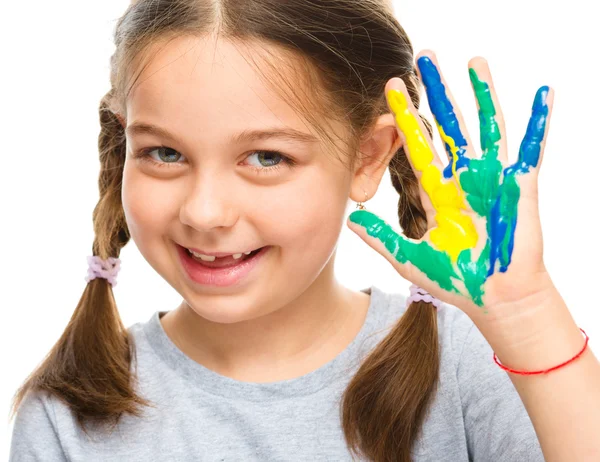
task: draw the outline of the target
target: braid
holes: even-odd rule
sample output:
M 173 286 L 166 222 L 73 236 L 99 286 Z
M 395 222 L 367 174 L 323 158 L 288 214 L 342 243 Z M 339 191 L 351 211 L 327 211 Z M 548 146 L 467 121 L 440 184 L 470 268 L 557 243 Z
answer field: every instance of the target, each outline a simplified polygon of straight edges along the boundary
M 126 245 L 130 238 L 130 234 L 125 219 L 121 198 L 122 179 L 126 153 L 125 131 L 118 118 L 113 112 L 110 107 L 113 90 L 111 89 L 101 100 L 99 111 L 100 122 L 102 127 L 98 140 L 99 154 L 101 169 L 98 182 L 99 186 L 100 199 L 93 212 L 93 217 L 95 237 L 93 245 L 93 254 L 105 259 L 109 257 L 118 258 L 121 249 Z
M 68 405 L 74 414 L 81 429 L 88 433 L 87 423 L 115 425 L 124 413 L 141 416 L 140 406 L 153 404 L 137 394 L 134 385 L 135 378 L 131 369 L 136 353 L 134 340 L 122 323 L 111 287 L 106 279 L 98 278 L 88 282 L 77 306 L 65 330 L 43 362 L 28 378 L 16 393 L 13 403 L 13 414 L 29 391 L 46 391 Z M 110 257 L 118 258 L 120 251 L 130 238 L 121 201 L 121 187 L 126 148 L 124 130 L 117 117 L 110 109 L 112 90 L 101 101 L 99 111 L 101 130 L 99 137 L 99 150 L 101 167 L 99 181 L 100 198 L 93 212 L 95 237 L 93 245 L 93 253 L 103 259 Z
M 356 375 L 350 382 L 344 395 L 343 408 L 344 431 L 350 447 L 358 447 L 370 460 L 383 461 L 411 461 L 410 450 L 419 433 L 427 411 L 438 383 L 439 367 L 439 349 L 437 325 L 437 312 L 433 304 L 420 301 L 411 303 L 390 332 L 362 363 Z M 403 147 L 396 151 L 389 165 L 391 181 L 399 195 L 398 206 L 398 216 L 400 225 L 406 237 L 418 239 L 427 232 L 427 217 L 421 201 L 419 184 Z M 415 71 L 402 76 L 414 105 L 418 110 L 419 104 L 418 79 Z M 432 135 L 432 128 L 428 121 L 421 116 L 428 131 Z M 366 441 L 357 439 L 359 435 L 371 436 Z M 385 384 L 376 387 L 372 384 Z

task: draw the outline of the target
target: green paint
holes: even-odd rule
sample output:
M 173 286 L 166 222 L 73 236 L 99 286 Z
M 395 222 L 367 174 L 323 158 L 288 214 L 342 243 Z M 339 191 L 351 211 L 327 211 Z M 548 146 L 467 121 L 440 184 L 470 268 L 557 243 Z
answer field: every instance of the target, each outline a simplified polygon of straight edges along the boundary
M 466 194 L 466 198 L 473 211 L 483 217 L 488 217 L 495 202 L 498 192 L 502 167 L 501 163 L 496 159 L 483 159 L 471 159 L 469 163 L 469 168 L 460 173 L 460 183 L 463 190 Z
M 496 121 L 496 112 L 488 84 L 480 80 L 474 70 L 470 68 L 469 73 L 479 107 L 480 133 L 480 139 L 482 151 L 482 159 L 471 159 L 469 169 L 461 173 L 460 178 L 461 187 L 466 194 L 467 200 L 474 211 L 482 217 L 489 217 L 492 208 L 497 198 L 502 169 L 502 165 L 498 158 L 498 142 L 501 138 L 499 127 Z
M 483 299 L 484 291 L 483 289 L 487 276 L 489 261 L 490 246 L 488 241 L 476 262 L 472 260 L 471 249 L 468 249 L 460 253 L 457 262 L 458 267 L 461 272 L 464 284 L 475 304 L 479 306 L 483 306 Z
M 350 214 L 349 218 L 352 222 L 364 227 L 368 235 L 377 239 L 383 243 L 386 249 L 398 262 L 403 263 L 409 262 L 421 271 L 431 280 L 438 283 L 442 289 L 453 292 L 460 293 L 453 283 L 453 279 L 460 279 L 455 270 L 449 255 L 445 252 L 436 250 L 427 242 L 417 242 L 397 233 L 393 228 L 378 216 L 366 210 L 356 210 Z
M 516 176 L 529 173 L 538 164 L 541 153 L 541 145 L 544 139 L 549 109 L 547 101 L 550 90 L 548 86 L 541 86 L 536 93 L 528 126 L 519 150 L 518 160 L 504 170 L 504 177 L 497 201 L 492 210 L 491 216 L 492 228 L 489 234 L 491 240 L 490 265 L 489 276 L 495 271 L 496 261 L 499 261 L 499 272 L 506 272 L 510 263 L 513 249 L 517 222 L 518 203 L 520 198 L 520 190 Z
M 496 270 L 495 265 L 498 260 L 500 271 L 505 271 L 510 263 L 514 244 L 514 232 L 516 227 L 520 189 L 515 175 L 526 173 L 538 163 L 548 110 L 546 102 L 549 87 L 543 87 L 538 90 L 526 136 L 521 146 L 518 162 L 504 170 L 498 157 L 501 134 L 496 118 L 497 114 L 489 85 L 480 79 L 472 68 L 468 70 L 479 108 L 481 158 L 465 160 L 465 169 L 459 173 L 457 180 L 473 212 L 485 219 L 487 235 L 484 247 L 476 259 L 471 249 L 462 250 L 454 264 L 448 253 L 436 249 L 427 242 L 412 240 L 397 232 L 383 220 L 367 210 L 357 210 L 350 214 L 349 220 L 364 227 L 368 235 L 381 241 L 389 253 L 401 264 L 410 263 L 424 273 L 431 281 L 435 282 L 444 290 L 465 295 L 454 284 L 459 281 L 463 283 L 467 293 L 476 305 L 483 307 L 484 286 L 487 280 Z
M 498 198 L 502 190 L 506 195 L 507 200 L 501 203 L 508 215 L 512 217 L 514 188 L 509 185 L 501 186 L 502 165 L 498 158 L 499 144 L 501 136 L 496 117 L 496 112 L 489 86 L 486 82 L 480 80 L 473 69 L 469 69 L 470 77 L 479 106 L 480 136 L 482 151 L 482 159 L 471 159 L 467 168 L 460 173 L 460 185 L 465 194 L 466 198 L 474 212 L 485 219 L 488 234 L 484 248 L 475 260 L 470 248 L 459 253 L 455 267 L 448 253 L 434 249 L 428 242 L 417 242 L 399 234 L 379 217 L 365 210 L 357 210 L 350 215 L 350 220 L 364 227 L 370 236 L 379 239 L 394 258 L 401 263 L 409 262 L 419 269 L 431 280 L 438 283 L 441 288 L 450 291 L 460 293 L 455 285 L 455 281 L 461 281 L 475 304 L 483 307 L 484 286 L 487 279 L 490 265 L 490 249 L 491 217 L 494 207 L 499 205 Z M 507 244 L 502 247 L 507 253 L 511 245 Z
M 489 86 L 486 82 L 479 79 L 474 69 L 469 68 L 469 75 L 479 107 L 480 131 L 480 142 L 484 157 L 490 153 L 497 160 L 498 149 L 497 142 L 501 139 L 501 135 L 499 127 L 496 121 L 496 112 Z
M 520 197 L 520 189 L 515 175 L 505 175 L 503 183 L 500 191 L 499 200 L 499 214 L 503 222 L 507 223 L 507 228 L 501 239 L 498 258 L 499 258 L 500 267 L 506 267 L 510 263 L 512 251 L 514 235 L 511 224 L 516 224 L 518 209 L 518 204 Z

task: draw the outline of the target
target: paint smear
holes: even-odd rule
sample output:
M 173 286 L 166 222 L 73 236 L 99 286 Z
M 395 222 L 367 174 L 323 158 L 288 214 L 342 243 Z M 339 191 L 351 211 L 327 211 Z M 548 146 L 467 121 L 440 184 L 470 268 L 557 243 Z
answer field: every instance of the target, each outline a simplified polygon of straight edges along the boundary
M 475 304 L 482 307 L 485 282 L 498 269 L 504 273 L 510 264 L 514 245 L 520 189 L 516 176 L 527 173 L 538 165 L 549 112 L 547 102 L 549 87 L 544 85 L 537 92 L 525 136 L 521 144 L 517 161 L 504 169 L 498 157 L 501 135 L 496 118 L 497 114 L 489 85 L 480 79 L 472 68 L 468 70 L 479 108 L 481 159 L 466 158 L 466 143 L 436 67 L 428 57 L 422 57 L 417 61 L 426 87 L 431 109 L 451 160 L 443 175 L 439 168 L 433 164 L 434 155 L 416 119 L 410 111 L 404 94 L 397 90 L 388 91 L 388 100 L 398 125 L 405 137 L 408 155 L 414 168 L 421 173 L 420 183 L 434 205 L 437 227 L 430 232 L 431 246 L 427 241 L 418 242 L 398 233 L 383 220 L 367 210 L 357 210 L 350 214 L 349 219 L 365 228 L 369 236 L 379 239 L 398 262 L 412 264 L 444 290 L 460 293 L 455 282 L 462 282 Z M 472 253 L 478 238 L 474 224 L 465 211 L 465 199 L 474 211 L 486 221 L 487 239 L 482 252 L 474 259 Z M 459 169 L 460 181 L 456 176 Z
M 439 250 L 447 252 L 453 261 L 456 261 L 461 251 L 474 247 L 477 243 L 478 236 L 474 225 L 471 219 L 465 212 L 465 205 L 457 183 L 454 179 L 447 181 L 442 178 L 442 174 L 437 166 L 433 164 L 434 155 L 421 129 L 418 121 L 409 110 L 404 94 L 396 89 L 388 91 L 388 100 L 398 125 L 405 136 L 408 154 L 415 169 L 421 173 L 420 181 L 424 190 L 429 197 L 436 212 L 435 217 L 437 225 L 430 233 L 431 242 Z
M 426 56 L 422 56 L 416 61 L 424 84 L 430 109 L 435 119 L 437 127 L 446 149 L 450 162 L 444 170 L 444 177 L 448 179 L 455 176 L 458 170 L 469 165 L 469 159 L 466 155 L 467 149 L 467 142 L 461 131 L 460 125 L 452 104 L 447 94 L 439 72 L 432 60 Z
M 493 207 L 490 219 L 492 231 L 490 235 L 491 243 L 489 276 L 494 273 L 497 260 L 500 272 L 506 272 L 510 263 L 514 246 L 514 237 L 517 221 L 518 202 L 520 197 L 520 190 L 516 176 L 528 173 L 532 167 L 537 167 L 541 151 L 541 146 L 545 133 L 549 110 L 547 102 L 549 91 L 549 86 L 542 86 L 537 91 L 532 107 L 532 111 L 526 132 L 521 144 L 517 161 L 505 169 L 503 182 L 500 188 L 497 200 Z
M 459 292 L 453 283 L 453 279 L 459 279 L 448 254 L 435 249 L 426 241 L 419 242 L 397 233 L 393 228 L 378 216 L 366 210 L 356 210 L 349 215 L 350 221 L 364 227 L 368 235 L 379 240 L 383 243 L 387 251 L 391 253 L 398 262 L 403 263 L 409 262 L 425 274 L 431 280 L 438 283 L 441 288 L 453 292 Z

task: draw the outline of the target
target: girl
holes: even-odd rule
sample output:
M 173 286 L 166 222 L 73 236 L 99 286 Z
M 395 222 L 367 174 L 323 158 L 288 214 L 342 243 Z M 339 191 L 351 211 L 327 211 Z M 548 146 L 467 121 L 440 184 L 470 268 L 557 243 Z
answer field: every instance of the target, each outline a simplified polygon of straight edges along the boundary
M 100 104 L 100 200 L 94 212 L 95 241 L 85 291 L 61 339 L 16 394 L 11 460 L 145 460 L 249 461 L 253 460 L 496 461 L 589 460 L 600 458 L 600 444 L 593 439 L 600 423 L 600 367 L 543 266 L 536 194 L 537 178 L 552 105 L 552 90 L 540 87 L 516 164 L 508 164 L 503 120 L 485 59 L 470 61 L 470 76 L 480 112 L 482 155 L 478 157 L 432 52 L 422 52 L 415 61 L 410 40 L 382 0 L 138 0 L 129 7 L 116 27 L 110 90 Z M 131 238 L 154 269 L 184 298 L 177 310 L 155 312 L 148 321 L 124 328 L 112 296 L 121 249 Z M 348 197 L 360 204 L 346 223 L 414 285 L 410 297 L 385 293 L 374 287 L 356 292 L 337 284 L 333 271 L 336 243 L 343 224 Z M 399 196 L 398 215 L 405 237 L 364 208 L 388 167 Z M 425 84 L 428 100 L 450 159 L 446 168 L 432 147 L 430 126 L 418 116 L 420 80 Z

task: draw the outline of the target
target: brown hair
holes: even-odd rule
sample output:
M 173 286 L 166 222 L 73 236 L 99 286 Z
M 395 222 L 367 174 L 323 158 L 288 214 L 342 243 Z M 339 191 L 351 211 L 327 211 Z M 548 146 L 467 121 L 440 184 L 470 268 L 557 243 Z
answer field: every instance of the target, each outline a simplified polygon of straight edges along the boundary
M 95 234 L 93 254 L 102 258 L 117 257 L 130 238 L 121 201 L 121 184 L 126 148 L 124 129 L 118 114 L 123 114 L 127 97 L 151 57 L 151 47 L 185 35 L 199 37 L 215 33 L 241 46 L 253 42 L 274 45 L 244 56 L 253 61 L 262 58 L 257 71 L 279 90 L 294 94 L 288 100 L 328 143 L 334 143 L 332 131 L 323 126 L 326 119 L 341 121 L 351 134 L 343 140 L 348 168 L 355 166 L 359 139 L 372 128 L 378 116 L 388 112 L 384 92 L 385 85 L 391 77 L 400 77 L 404 81 L 415 107 L 419 107 L 419 83 L 414 66 L 413 48 L 404 30 L 395 18 L 386 0 L 135 0 L 118 21 L 114 37 L 116 49 L 111 59 L 111 90 L 101 99 L 99 147 L 101 168 L 99 182 L 100 198 L 93 215 Z M 388 335 L 365 359 L 345 391 L 341 404 L 341 423 L 350 452 L 375 461 L 409 461 L 411 448 L 417 437 L 437 383 L 439 362 L 436 309 L 430 304 L 419 302 L 410 305 Z M 132 366 L 136 347 L 122 324 L 109 283 L 104 279 L 95 279 L 88 284 L 65 331 L 44 360 L 17 391 L 13 403 L 13 416 L 28 390 L 48 391 L 69 405 L 83 429 L 88 422 L 117 423 L 123 412 L 139 416 L 141 406 L 152 404 L 136 394 Z M 399 224 L 407 236 L 418 239 L 426 232 L 427 222 L 420 200 L 418 182 L 401 147 L 390 161 L 389 168 L 393 186 L 399 192 L 398 210 Z M 299 77 L 307 85 L 297 85 Z M 431 126 L 423 119 L 430 134 Z

